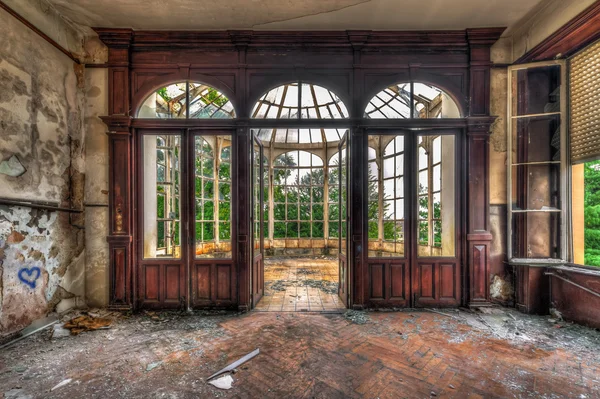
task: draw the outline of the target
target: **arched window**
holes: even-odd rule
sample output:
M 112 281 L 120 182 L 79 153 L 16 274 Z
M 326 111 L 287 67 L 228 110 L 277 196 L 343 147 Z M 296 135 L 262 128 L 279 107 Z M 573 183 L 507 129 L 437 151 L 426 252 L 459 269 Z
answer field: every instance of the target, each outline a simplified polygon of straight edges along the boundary
M 307 151 L 290 151 L 280 155 L 274 160 L 273 179 L 274 228 L 273 239 L 324 238 L 324 165 L 321 158 Z
M 197 118 L 213 118 L 230 119 L 236 116 L 233 106 L 227 97 L 216 89 L 204 84 L 196 82 L 182 82 L 169 85 L 159 89 L 146 98 L 139 109 L 137 118 L 149 118 L 170 119 L 175 118 L 184 119 L 188 118 L 192 119 Z
M 231 257 L 231 136 L 195 136 L 195 224 L 196 258 L 214 257 L 225 258 Z M 215 158 L 215 148 L 221 156 Z
M 461 118 L 459 108 L 452 98 L 444 91 L 432 85 L 416 82 L 411 83 L 402 83 L 391 86 L 376 94 L 369 102 L 365 110 L 365 118 L 382 119 L 434 118 Z
M 339 119 L 348 118 L 349 116 L 346 106 L 336 94 L 329 90 L 320 86 L 306 83 L 299 83 L 295 82 L 274 88 L 262 96 L 255 104 L 251 114 L 251 118 L 260 119 Z

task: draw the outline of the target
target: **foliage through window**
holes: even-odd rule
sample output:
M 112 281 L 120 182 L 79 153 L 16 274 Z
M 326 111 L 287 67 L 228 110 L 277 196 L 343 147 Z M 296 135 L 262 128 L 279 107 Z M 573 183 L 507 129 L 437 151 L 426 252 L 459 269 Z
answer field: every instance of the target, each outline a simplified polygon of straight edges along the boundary
M 167 257 L 179 258 L 181 254 L 180 229 L 180 221 L 181 167 L 180 163 L 181 149 L 181 137 L 177 135 L 144 135 L 143 140 L 144 162 L 145 169 L 143 185 L 144 189 L 144 215 L 143 219 L 144 231 L 144 258 Z
M 368 161 L 368 223 L 369 257 L 403 256 L 405 251 L 404 234 L 405 212 L 404 164 L 405 160 L 404 135 L 396 136 L 369 136 Z
M 195 136 L 194 161 L 195 169 L 194 173 L 195 205 L 195 252 L 197 258 L 231 258 L 231 136 Z M 216 158 L 215 154 L 220 154 Z
M 291 151 L 280 155 L 274 160 L 273 169 L 273 186 L 274 228 L 273 235 L 274 239 L 291 238 L 324 238 L 324 171 L 322 159 L 317 156 L 306 151 Z

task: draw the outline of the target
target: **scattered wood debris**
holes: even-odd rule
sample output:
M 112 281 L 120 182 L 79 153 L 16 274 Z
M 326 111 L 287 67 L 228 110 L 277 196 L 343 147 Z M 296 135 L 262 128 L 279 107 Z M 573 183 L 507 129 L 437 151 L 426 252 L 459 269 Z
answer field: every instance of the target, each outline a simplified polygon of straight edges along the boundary
M 109 329 L 112 323 L 112 320 L 107 318 L 94 317 L 89 315 L 81 315 L 70 320 L 63 325 L 64 328 L 70 330 L 72 335 L 77 335 L 82 332 L 91 331 L 101 329 Z
M 207 381 L 212 379 L 215 377 L 235 369 L 239 366 L 250 360 L 256 356 L 260 353 L 259 349 L 257 349 L 252 352 L 248 354 L 236 361 L 230 364 L 207 378 Z

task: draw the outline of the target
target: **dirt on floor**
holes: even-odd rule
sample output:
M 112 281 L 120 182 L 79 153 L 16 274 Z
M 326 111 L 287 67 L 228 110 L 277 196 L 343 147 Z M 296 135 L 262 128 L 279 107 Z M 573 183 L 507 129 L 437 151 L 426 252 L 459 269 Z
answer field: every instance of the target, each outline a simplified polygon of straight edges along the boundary
M 93 314 L 113 321 L 100 329 L 73 335 L 65 334 L 58 324 L 0 351 L 0 394 L 7 398 L 200 398 L 223 397 L 258 398 L 468 398 L 600 398 L 600 331 L 561 321 L 559 317 L 527 316 L 510 309 L 490 308 L 481 312 L 435 309 L 367 312 L 348 311 L 344 314 L 277 313 L 257 312 L 243 314 L 227 312 L 143 312 L 133 315 Z M 257 348 L 261 354 L 234 370 L 232 389 L 224 391 L 207 383 L 207 377 Z M 70 314 L 61 319 L 65 322 L 80 314 Z

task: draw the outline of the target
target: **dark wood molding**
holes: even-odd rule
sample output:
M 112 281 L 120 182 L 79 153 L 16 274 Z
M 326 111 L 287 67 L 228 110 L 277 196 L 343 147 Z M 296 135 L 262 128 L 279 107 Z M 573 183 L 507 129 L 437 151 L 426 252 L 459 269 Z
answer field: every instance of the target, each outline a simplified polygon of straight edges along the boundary
M 43 32 L 36 27 L 26 19 L 7 5 L 2 1 L 0 0 L 0 8 L 4 9 L 5 11 L 18 20 L 35 33 L 50 44 L 68 57 L 77 64 L 81 64 L 80 60 L 75 57 L 72 53 L 63 47 Z
M 517 64 L 561 58 L 566 58 L 572 55 L 587 45 L 600 38 L 600 2 L 597 1 L 539 44 L 518 59 L 515 63 Z
M 106 28 L 93 28 L 106 45 L 113 48 L 130 46 L 134 49 L 184 48 L 223 49 L 236 50 L 241 45 L 250 49 L 273 48 L 289 49 L 308 48 L 349 49 L 358 48 L 367 50 L 372 49 L 388 49 L 392 50 L 409 49 L 414 52 L 420 48 L 426 51 L 438 50 L 447 51 L 467 51 L 470 45 L 490 46 L 499 38 L 505 28 L 483 28 L 463 30 L 411 31 L 378 31 L 358 30 L 336 31 L 262 31 L 240 30 L 216 31 L 158 31 Z

